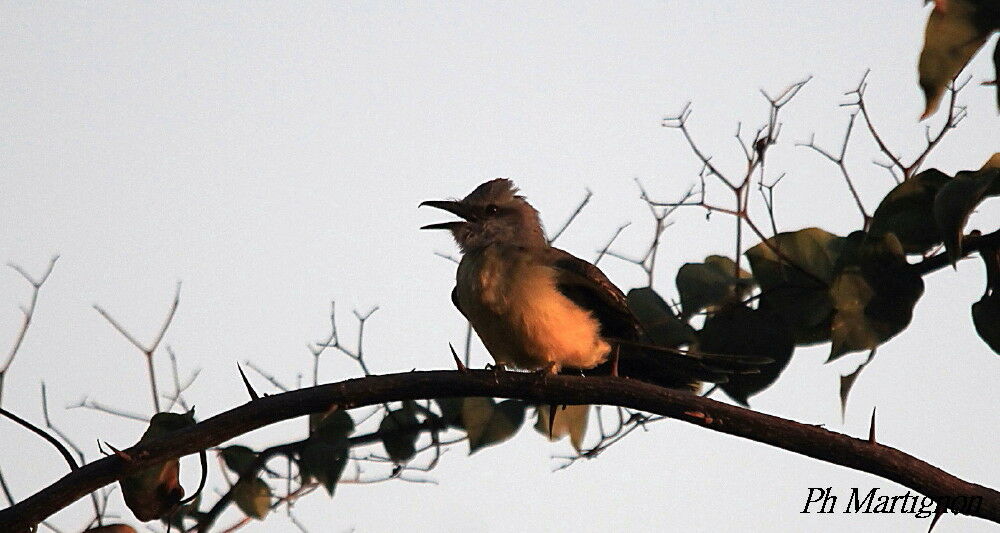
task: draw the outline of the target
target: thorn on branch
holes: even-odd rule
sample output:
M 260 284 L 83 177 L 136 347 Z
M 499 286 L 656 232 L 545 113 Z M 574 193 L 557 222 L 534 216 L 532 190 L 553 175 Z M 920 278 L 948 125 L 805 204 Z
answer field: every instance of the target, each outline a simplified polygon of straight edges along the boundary
M 876 412 L 876 408 L 873 406 L 870 422 L 870 426 L 868 440 L 870 444 L 877 444 L 876 439 L 875 420 Z
M 458 371 L 462 373 L 469 373 L 468 367 L 462 362 L 454 348 L 450 342 L 449 347 Z
M 245 386 L 250 397 L 251 397 L 251 402 L 260 398 L 259 394 L 255 391 L 241 367 L 237 361 L 238 370 Z
M 697 411 L 686 411 L 684 414 L 689 416 L 699 421 L 705 425 L 710 425 L 716 420 L 708 414 L 703 412 Z
M 104 444 L 111 450 L 113 455 L 128 463 L 132 463 L 136 460 L 130 455 L 122 450 L 117 449 L 109 443 L 105 442 Z
M 935 509 L 935 514 L 931 521 L 928 529 L 928 533 L 931 533 L 936 525 L 940 519 L 945 513 L 945 509 L 943 505 L 938 504 Z

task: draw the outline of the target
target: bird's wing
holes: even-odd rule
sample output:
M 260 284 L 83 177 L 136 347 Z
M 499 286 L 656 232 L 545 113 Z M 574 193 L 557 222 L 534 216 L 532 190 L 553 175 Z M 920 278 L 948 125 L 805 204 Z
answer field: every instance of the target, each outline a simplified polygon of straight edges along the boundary
M 462 315 L 467 317 L 467 315 L 460 305 L 457 293 L 458 287 L 457 289 L 457 285 L 451 292 L 451 300 L 453 304 L 462 314 Z
M 557 273 L 556 281 L 559 291 L 581 308 L 589 310 L 600 323 L 602 335 L 621 349 L 620 374 L 672 388 L 694 388 L 697 381 L 724 382 L 728 371 L 710 367 L 689 355 L 662 350 L 645 342 L 645 334 L 638 320 L 628 306 L 626 297 L 620 289 L 612 283 L 598 267 L 557 248 L 549 248 L 550 260 Z M 610 360 L 585 373 L 605 374 L 610 370 Z
M 643 336 L 642 329 L 638 321 L 627 305 L 626 295 L 610 281 L 598 267 L 557 248 L 549 248 L 547 252 L 550 261 L 556 272 L 556 282 L 558 290 L 577 305 L 593 314 L 601 325 L 601 335 L 607 337 L 625 339 L 637 339 Z

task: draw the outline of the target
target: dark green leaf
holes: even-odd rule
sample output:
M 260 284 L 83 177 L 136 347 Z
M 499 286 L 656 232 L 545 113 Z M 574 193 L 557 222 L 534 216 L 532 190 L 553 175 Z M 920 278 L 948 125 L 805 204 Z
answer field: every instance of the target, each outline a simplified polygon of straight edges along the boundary
M 505 400 L 497 405 L 492 398 L 469 397 L 464 399 L 462 411 L 463 424 L 468 434 L 471 454 L 482 448 L 503 442 L 515 434 L 524 420 L 524 403 L 517 400 Z
M 754 277 L 761 289 L 759 308 L 777 313 L 790 328 L 796 344 L 803 345 L 812 344 L 829 340 L 833 308 L 828 289 L 835 273 L 839 257 L 847 240 L 817 228 L 807 228 L 799 231 L 780 233 L 772 238 L 749 249 L 745 254 L 749 260 Z
M 993 56 L 993 60 L 995 72 L 994 85 L 995 83 L 995 90 L 997 94 L 997 106 L 1000 111 L 1000 41 L 997 42 L 994 48 Z
M 343 437 L 337 441 L 331 442 L 310 439 L 303 447 L 299 455 L 299 466 L 304 479 L 314 479 L 323 484 L 332 497 L 335 487 L 348 461 L 349 443 L 347 439 Z
M 990 168 L 977 172 L 959 172 L 954 179 L 942 186 L 935 199 L 934 206 L 934 216 L 938 228 L 953 266 L 962 255 L 961 243 L 964 227 L 969 217 L 977 205 L 989 194 L 995 181 L 1000 175 L 1000 169 Z
M 994 291 L 992 294 L 983 296 L 980 300 L 972 305 L 972 312 L 973 322 L 977 332 L 982 339 L 992 348 L 995 353 L 1000 354 L 1000 291 Z
M 124 478 L 119 481 L 126 505 L 140 521 L 149 521 L 166 516 L 176 508 L 183 497 L 184 491 L 179 482 L 179 462 L 176 458 L 157 465 L 142 469 L 130 476 Z
M 550 425 L 549 421 L 550 411 L 550 405 L 540 405 L 536 407 L 537 415 L 535 430 L 553 441 L 559 440 L 569 434 L 572 445 L 577 452 L 581 451 L 588 423 L 591 405 L 578 405 L 560 406 L 556 408 L 555 422 L 551 425 L 552 433 L 550 437 L 549 433 Z
M 1000 249 L 981 249 L 980 255 L 984 262 L 987 278 L 987 288 L 980 300 L 972 305 L 972 312 L 973 322 L 978 334 L 996 353 L 1000 355 Z
M 146 521 L 157 519 L 169 514 L 177 507 L 184 494 L 184 490 L 179 483 L 179 460 L 173 459 L 160 464 L 142 469 L 119 481 L 126 505 L 139 520 Z M 158 413 L 153 416 L 147 429 L 138 441 L 142 444 L 166 437 L 175 431 L 195 425 L 194 409 L 182 414 L 164 412 Z
M 831 352 L 828 362 L 836 359 L 847 353 L 873 349 L 905 329 L 912 318 L 913 308 L 923 292 L 923 280 L 908 267 L 901 244 L 894 234 L 886 233 L 880 241 L 867 240 L 856 252 L 856 264 L 846 264 L 832 283 L 829 291 L 835 310 L 831 326 Z
M 353 420 L 345 410 L 338 409 L 332 413 L 313 413 L 309 417 L 310 432 L 313 438 L 321 441 L 332 442 L 339 442 L 340 439 L 345 438 L 351 434 L 355 428 Z
M 875 354 L 874 348 L 870 353 L 868 359 L 857 367 L 853 372 L 847 375 L 841 376 L 840 381 L 840 397 L 841 403 L 842 419 L 846 411 L 846 405 L 849 394 L 861 372 L 872 360 Z
M 140 444 L 147 443 L 162 437 L 172 432 L 195 425 L 194 413 L 194 409 L 182 414 L 165 412 L 156 413 L 150 420 L 150 423 L 147 429 L 139 440 Z
M 699 336 L 699 348 L 706 353 L 769 358 L 774 362 L 762 366 L 758 374 L 735 374 L 719 386 L 725 393 L 740 404 L 747 405 L 749 398 L 772 385 L 789 362 L 794 350 L 794 342 L 788 326 L 780 316 L 765 309 L 753 310 L 739 303 L 725 307 L 707 318 Z
M 258 455 L 248 447 L 239 445 L 234 445 L 221 449 L 221 455 L 227 467 L 238 475 L 242 475 L 251 470 L 256 463 Z
M 934 221 L 933 208 L 935 196 L 943 185 L 952 179 L 936 169 L 929 169 L 914 176 L 900 184 L 887 194 L 873 214 L 868 234 L 870 239 L 880 240 L 885 233 L 894 233 L 900 240 L 906 253 L 911 254 L 922 254 L 943 241 Z
M 232 496 L 233 500 L 242 511 L 248 516 L 260 520 L 264 519 L 270 510 L 271 500 L 271 491 L 269 486 L 259 477 L 239 482 L 232 487 Z
M 687 323 L 676 317 L 663 299 L 650 287 L 630 289 L 627 295 L 627 305 L 639 321 L 651 341 L 659 346 L 674 347 L 690 343 L 696 338 L 694 329 Z
M 948 0 L 946 8 L 937 6 L 932 11 L 927 22 L 925 44 L 920 56 L 918 69 L 920 85 L 925 94 L 926 106 L 922 118 L 926 118 L 937 109 L 946 87 L 960 72 L 989 37 L 993 30 L 989 15 L 992 2 L 980 2 L 973 0 Z
M 175 528 L 181 531 L 188 529 L 185 525 L 185 520 L 189 521 L 196 520 L 203 513 L 200 510 L 201 499 L 202 493 L 198 493 L 195 498 L 187 503 L 180 506 L 168 514 L 160 518 L 163 525 L 169 527 L 171 531 Z
M 442 420 L 450 427 L 464 429 L 461 419 L 462 407 L 464 398 L 439 398 L 434 400 L 438 405 L 441 415 Z
M 725 256 L 713 255 L 706 258 L 704 263 L 687 263 L 680 268 L 676 277 L 676 284 L 680 298 L 684 318 L 688 318 L 705 309 L 714 307 L 741 297 L 753 284 L 750 274 L 742 269 L 737 269 L 735 262 Z
M 418 421 L 412 409 L 399 409 L 387 413 L 380 424 L 379 431 L 388 456 L 396 463 L 406 462 L 414 456 L 416 452 L 415 447 L 419 434 L 416 428 Z
M 1000 151 L 992 155 L 983 165 L 978 172 L 983 173 L 993 170 L 1000 169 Z M 1000 177 L 999 177 L 993 181 L 993 185 L 986 191 L 986 196 L 1000 196 Z

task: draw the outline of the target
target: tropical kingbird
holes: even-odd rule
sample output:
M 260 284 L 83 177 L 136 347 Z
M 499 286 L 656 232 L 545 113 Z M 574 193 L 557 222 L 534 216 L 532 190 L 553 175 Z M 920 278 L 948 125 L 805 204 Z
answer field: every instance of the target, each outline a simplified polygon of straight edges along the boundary
M 596 266 L 548 243 L 537 212 L 518 192 L 511 180 L 500 178 L 483 183 L 462 200 L 426 201 L 420 204 L 445 210 L 458 216 L 463 220 L 427 225 L 420 229 L 449 229 L 463 254 L 457 270 L 456 285 L 451 294 L 453 303 L 468 320 L 498 365 L 553 373 L 616 374 L 672 388 L 697 389 L 699 381 L 722 382 L 726 380 L 725 356 L 719 356 L 722 366 L 709 365 L 699 356 L 650 345 L 640 324 L 627 305 L 625 295 Z M 747 368 L 741 364 L 734 357 L 735 368 Z

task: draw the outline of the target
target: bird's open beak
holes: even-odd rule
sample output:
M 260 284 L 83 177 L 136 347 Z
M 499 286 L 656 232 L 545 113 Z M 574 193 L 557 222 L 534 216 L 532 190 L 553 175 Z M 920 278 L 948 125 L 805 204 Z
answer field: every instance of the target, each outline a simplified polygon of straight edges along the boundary
M 470 220 L 473 215 L 466 205 L 457 201 L 435 200 L 421 202 L 418 207 L 428 206 L 444 210 L 454 214 L 466 220 Z M 442 229 L 453 230 L 461 226 L 467 222 L 463 221 L 452 221 L 422 226 L 420 229 Z

